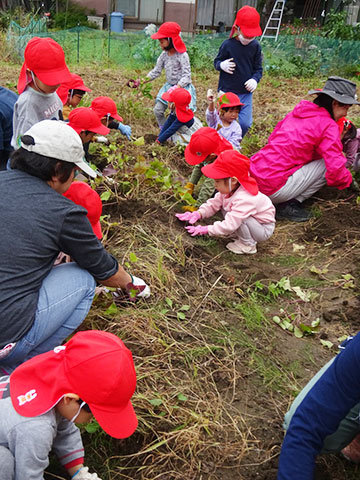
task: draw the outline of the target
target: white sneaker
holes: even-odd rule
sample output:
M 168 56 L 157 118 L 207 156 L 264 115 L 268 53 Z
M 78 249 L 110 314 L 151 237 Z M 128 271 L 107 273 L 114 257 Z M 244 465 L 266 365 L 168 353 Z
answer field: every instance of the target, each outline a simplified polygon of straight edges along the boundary
M 238 254 L 253 254 L 257 253 L 257 251 L 256 244 L 252 245 L 248 245 L 244 244 L 238 240 L 238 241 L 231 242 L 226 245 L 226 248 L 232 252 Z

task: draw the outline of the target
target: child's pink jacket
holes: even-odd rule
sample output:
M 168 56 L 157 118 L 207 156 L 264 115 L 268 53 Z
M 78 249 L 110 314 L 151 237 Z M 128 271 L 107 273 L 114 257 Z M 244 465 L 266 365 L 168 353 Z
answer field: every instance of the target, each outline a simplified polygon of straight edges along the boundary
M 251 157 L 250 172 L 257 181 L 260 191 L 267 195 L 272 195 L 285 185 L 288 178 L 304 165 L 314 160 L 324 158 L 326 169 L 325 177 L 328 185 L 340 189 L 348 187 L 352 181 L 351 173 L 345 167 L 346 160 L 342 152 L 343 147 L 340 138 L 339 128 L 326 109 L 318 106 L 311 102 L 303 100 L 281 121 L 277 125 L 268 140 L 268 144 Z
M 226 236 L 235 232 L 240 226 L 242 222 L 252 215 L 258 222 L 263 224 L 275 222 L 275 208 L 269 198 L 260 192 L 256 195 L 252 195 L 240 185 L 235 192 L 230 196 L 227 194 L 216 193 L 215 197 L 211 198 L 198 209 L 202 218 L 209 218 L 222 209 L 224 216 L 224 221 L 218 221 L 208 227 L 208 234 L 211 236 Z

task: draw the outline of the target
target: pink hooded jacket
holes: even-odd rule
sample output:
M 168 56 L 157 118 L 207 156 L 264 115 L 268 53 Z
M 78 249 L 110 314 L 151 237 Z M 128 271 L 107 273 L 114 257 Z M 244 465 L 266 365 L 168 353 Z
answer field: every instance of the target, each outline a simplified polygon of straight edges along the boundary
M 252 216 L 260 223 L 264 224 L 275 222 L 275 208 L 269 198 L 260 192 L 256 195 L 250 194 L 241 184 L 232 195 L 218 193 L 201 206 L 198 211 L 200 212 L 202 218 L 209 218 L 222 209 L 224 217 L 224 221 L 217 221 L 208 227 L 208 234 L 211 236 L 228 236 L 235 232 L 240 226 L 243 221 Z
M 342 144 L 340 138 L 339 128 L 326 109 L 303 99 L 283 120 L 278 123 L 269 138 L 267 144 L 258 152 L 250 158 L 250 173 L 257 181 L 260 191 L 267 195 L 272 195 L 285 185 L 289 176 L 304 165 L 314 160 L 324 158 L 326 169 L 325 177 L 328 185 L 342 189 L 348 187 L 352 181 L 351 173 L 345 167 L 346 160 L 342 152 Z

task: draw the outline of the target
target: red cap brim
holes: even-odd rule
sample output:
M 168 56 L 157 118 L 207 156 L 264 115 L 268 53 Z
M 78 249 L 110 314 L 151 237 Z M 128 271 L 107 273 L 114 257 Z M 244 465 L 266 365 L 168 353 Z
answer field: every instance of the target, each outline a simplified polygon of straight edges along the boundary
M 197 153 L 192 153 L 190 149 L 190 145 L 188 144 L 185 149 L 184 153 L 186 162 L 190 165 L 193 166 L 197 165 L 201 163 L 206 159 L 208 155 L 207 153 L 198 155 Z
M 72 78 L 69 69 L 65 66 L 62 68 L 57 70 L 47 71 L 34 71 L 34 74 L 38 77 L 40 81 L 47 85 L 55 85 L 65 83 L 71 81 Z
M 218 168 L 214 162 L 210 164 L 205 166 L 201 168 L 202 173 L 206 176 L 213 179 L 221 179 L 230 177 L 234 177 L 229 172 Z M 236 176 L 236 177 L 240 183 L 249 193 L 253 195 L 257 195 L 259 190 L 258 191 L 258 186 L 256 180 L 250 176 L 246 177 L 240 178 Z
M 105 411 L 98 407 L 89 403 L 89 407 L 94 416 L 104 431 L 111 436 L 119 439 L 126 438 L 132 435 L 138 426 L 138 421 L 132 405 L 130 401 L 119 413 L 119 409 L 111 411 L 111 409 Z

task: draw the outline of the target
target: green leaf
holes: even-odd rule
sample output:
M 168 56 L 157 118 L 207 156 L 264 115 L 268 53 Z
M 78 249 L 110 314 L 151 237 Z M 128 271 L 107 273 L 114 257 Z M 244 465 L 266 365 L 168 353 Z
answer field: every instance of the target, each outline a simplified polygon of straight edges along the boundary
M 179 312 L 178 311 L 177 316 L 179 320 L 183 320 L 187 317 L 186 316 L 183 312 Z
M 317 318 L 317 319 L 311 322 L 311 327 L 314 328 L 318 327 L 320 323 L 320 318 Z
M 129 256 L 130 262 L 135 263 L 139 260 L 138 259 L 135 253 L 131 252 Z
M 304 335 L 303 331 L 301 331 L 296 325 L 294 329 L 294 334 L 296 338 L 302 338 Z
M 182 402 L 186 402 L 188 399 L 184 394 L 180 393 L 177 395 L 177 399 Z
M 112 192 L 110 191 L 106 191 L 102 193 L 100 197 L 102 201 L 105 201 L 109 200 L 112 194 Z
M 182 305 L 179 310 L 182 311 L 188 311 L 190 309 L 190 305 Z
M 118 311 L 118 309 L 115 303 L 113 302 L 108 308 L 105 312 L 105 315 L 115 315 Z
M 132 143 L 137 146 L 141 146 L 145 145 L 145 140 L 143 136 L 141 137 L 140 137 L 136 140 Z
M 321 344 L 326 347 L 330 349 L 331 348 L 333 347 L 333 343 L 332 342 L 320 339 Z
M 85 429 L 89 434 L 94 433 L 101 429 L 100 428 L 99 424 L 95 421 L 92 421 L 91 423 L 86 424 Z
M 168 298 L 165 298 L 165 300 L 168 306 L 171 308 L 173 307 L 173 302 L 170 298 L 166 297 Z
M 154 406 L 159 406 L 163 404 L 163 400 L 159 398 L 156 398 L 149 400 L 149 403 Z

